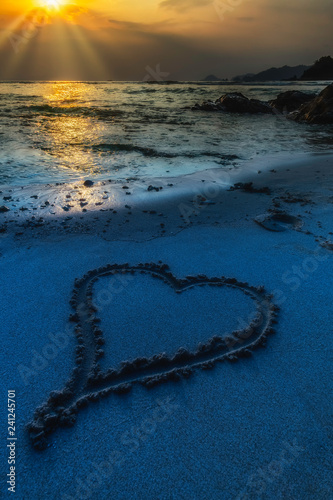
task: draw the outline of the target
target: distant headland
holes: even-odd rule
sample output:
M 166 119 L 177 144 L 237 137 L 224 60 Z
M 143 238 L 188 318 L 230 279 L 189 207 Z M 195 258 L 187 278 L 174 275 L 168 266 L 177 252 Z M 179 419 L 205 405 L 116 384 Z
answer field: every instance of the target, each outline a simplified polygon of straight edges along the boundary
M 324 56 L 319 59 L 311 66 L 302 65 L 294 66 L 273 67 L 256 74 L 250 73 L 233 77 L 229 83 L 256 82 L 283 81 L 324 81 L 333 80 L 333 60 L 331 56 Z M 228 81 L 228 80 L 220 78 L 214 75 L 208 75 L 203 81 L 211 82 Z

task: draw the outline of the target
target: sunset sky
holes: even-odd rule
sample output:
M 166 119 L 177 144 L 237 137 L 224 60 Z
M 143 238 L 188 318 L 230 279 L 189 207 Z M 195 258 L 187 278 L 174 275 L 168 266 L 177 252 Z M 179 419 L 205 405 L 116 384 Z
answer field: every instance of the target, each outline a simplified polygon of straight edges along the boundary
M 58 0 L 1 0 L 0 13 L 0 79 L 142 80 L 154 74 L 158 65 L 165 79 L 200 79 L 212 73 L 223 78 L 229 78 L 239 73 L 256 72 L 272 66 L 310 64 L 323 55 L 333 55 L 332 42 L 333 2 L 329 0 L 218 0 L 99 0 L 80 0 L 74 1 Z

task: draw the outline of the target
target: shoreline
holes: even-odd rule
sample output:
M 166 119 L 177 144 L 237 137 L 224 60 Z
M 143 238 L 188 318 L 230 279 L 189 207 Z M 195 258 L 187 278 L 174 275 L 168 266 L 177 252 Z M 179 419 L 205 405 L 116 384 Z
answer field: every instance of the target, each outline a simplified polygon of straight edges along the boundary
M 2 187 L 0 191 L 4 206 L 9 208 L 8 212 L 0 213 L 0 231 L 2 236 L 13 236 L 18 241 L 64 235 L 96 234 L 107 240 L 127 239 L 142 240 L 172 235 L 196 224 L 222 226 L 228 224 L 234 219 L 239 222 L 260 215 L 260 211 L 287 209 L 293 215 L 297 215 L 291 200 L 287 200 L 283 193 L 287 186 L 290 193 L 301 193 L 298 198 L 300 204 L 304 196 L 304 205 L 311 204 L 313 198 L 330 199 L 330 189 L 326 185 L 332 176 L 333 154 L 305 155 L 281 163 L 281 157 L 249 161 L 246 169 L 238 170 L 211 169 L 175 178 L 157 178 L 149 180 L 123 182 L 96 182 L 91 188 L 78 183 L 54 185 L 17 187 L 9 189 Z M 253 184 L 249 190 L 239 187 L 248 183 Z

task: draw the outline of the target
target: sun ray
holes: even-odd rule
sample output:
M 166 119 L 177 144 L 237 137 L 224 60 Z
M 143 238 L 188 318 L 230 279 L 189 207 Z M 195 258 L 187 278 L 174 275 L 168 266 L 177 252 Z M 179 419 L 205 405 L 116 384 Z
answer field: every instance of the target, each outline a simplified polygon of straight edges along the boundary
M 14 35 L 18 29 L 26 20 L 28 12 L 25 12 L 25 13 L 15 19 L 14 20 L 11 24 L 4 29 L 0 31 L 0 47 L 9 40 L 10 42 L 10 37 Z
M 83 55 L 90 67 L 95 69 L 96 75 L 96 79 L 100 79 L 100 75 L 101 75 L 103 71 L 104 65 L 98 53 L 93 46 L 89 41 L 87 37 L 85 37 L 80 26 L 73 24 L 68 25 L 74 36 L 72 40 L 75 40 L 78 51 Z

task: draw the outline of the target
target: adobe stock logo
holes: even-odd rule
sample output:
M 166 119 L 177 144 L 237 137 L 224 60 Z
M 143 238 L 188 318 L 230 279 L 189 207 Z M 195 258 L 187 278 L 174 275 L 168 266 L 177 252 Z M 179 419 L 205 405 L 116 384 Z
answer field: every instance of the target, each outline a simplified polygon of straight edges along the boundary
M 214 0 L 213 5 L 221 21 L 225 21 L 225 15 L 232 12 L 243 3 L 244 0 L 228 0 L 224 1 L 220 0 Z
M 146 66 L 145 70 L 147 72 L 145 76 L 142 81 L 145 82 L 153 81 L 158 82 L 163 82 L 165 78 L 166 78 L 171 74 L 167 72 L 163 72 L 161 69 L 161 65 L 159 62 L 154 69 L 149 66 Z
M 24 21 L 21 25 L 20 31 L 11 32 L 9 36 L 9 40 L 12 47 L 15 53 L 18 54 L 24 45 L 27 45 L 33 38 L 37 36 L 41 29 L 46 26 L 48 18 L 46 11 L 42 8 L 38 8 L 31 12 L 25 17 Z

